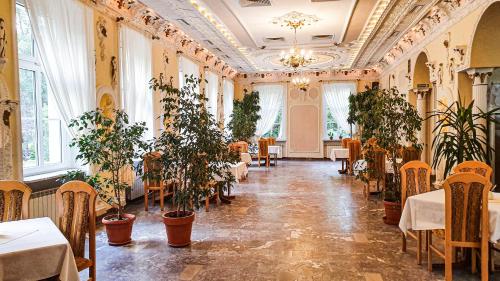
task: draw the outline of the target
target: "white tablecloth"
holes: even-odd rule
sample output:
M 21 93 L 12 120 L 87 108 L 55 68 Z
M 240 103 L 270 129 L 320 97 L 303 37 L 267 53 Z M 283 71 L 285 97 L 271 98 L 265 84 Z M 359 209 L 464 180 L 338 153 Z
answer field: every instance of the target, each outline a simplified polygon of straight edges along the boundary
M 241 157 L 241 162 L 243 162 L 247 164 L 247 165 L 251 165 L 252 163 L 252 159 L 250 154 L 248 153 L 241 153 L 240 159 Z
M 339 159 L 348 159 L 349 157 L 349 149 L 345 148 L 332 148 L 330 154 L 330 159 L 335 162 L 336 161 Z
M 231 174 L 235 177 L 237 183 L 239 183 L 242 179 L 247 177 L 248 173 L 248 168 L 245 162 L 240 162 L 236 164 L 231 164 L 230 170 Z M 217 181 L 221 181 L 223 179 L 219 178 L 221 177 L 215 176 L 215 180 Z
M 80 280 L 72 250 L 69 243 L 53 222 L 48 218 L 33 219 L 0 223 L 0 280 L 9 281 L 38 280 L 48 278 L 59 274 L 60 281 L 76 281 Z
M 363 160 L 357 160 L 354 165 L 353 170 L 354 170 L 354 174 L 356 175 L 361 171 L 366 169 L 367 164 L 366 160 L 362 159 Z M 387 159 L 385 165 L 386 173 L 393 173 L 393 171 L 392 162 L 388 160 Z M 400 158 L 396 159 L 397 162 L 400 163 L 402 162 L 402 158 Z
M 408 229 L 417 230 L 422 230 L 445 229 L 445 191 L 441 189 L 409 197 L 408 197 L 400 219 L 399 228 L 406 234 Z M 500 203 L 496 203 L 490 202 L 488 207 L 489 211 L 490 239 L 491 242 L 496 243 L 500 238 Z M 494 193 L 494 199 L 500 199 L 500 193 Z
M 270 154 L 274 154 L 279 155 L 281 152 L 281 146 L 268 146 L 268 153 Z

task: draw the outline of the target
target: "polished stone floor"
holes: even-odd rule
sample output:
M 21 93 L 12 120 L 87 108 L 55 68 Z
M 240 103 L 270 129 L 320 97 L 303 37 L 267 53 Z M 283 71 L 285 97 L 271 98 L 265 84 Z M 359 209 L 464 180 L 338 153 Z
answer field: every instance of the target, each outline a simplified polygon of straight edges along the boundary
M 147 213 L 143 211 L 142 200 L 128 205 L 128 211 L 137 215 L 133 233 L 133 243 L 124 247 L 107 246 L 105 234 L 100 227 L 97 237 L 97 280 L 324 280 L 444 280 L 443 268 L 437 265 L 433 273 L 428 273 L 425 262 L 421 267 L 417 265 L 414 251 L 416 243 L 410 242 L 408 253 L 401 252 L 401 238 L 397 227 L 385 225 L 382 221 L 383 207 L 376 195 L 367 201 L 363 197 L 361 185 L 351 177 L 337 174 L 340 165 L 329 161 L 280 161 L 277 167 L 265 168 L 251 167 L 248 180 L 238 184 L 234 190 L 236 198 L 231 205 L 211 206 L 210 212 L 198 211 L 193 230 L 191 247 L 178 249 L 167 246 L 165 232 L 158 205 Z M 479 280 L 479 274 L 471 275 L 469 269 L 455 269 L 455 280 Z M 500 278 L 500 273 L 490 279 Z

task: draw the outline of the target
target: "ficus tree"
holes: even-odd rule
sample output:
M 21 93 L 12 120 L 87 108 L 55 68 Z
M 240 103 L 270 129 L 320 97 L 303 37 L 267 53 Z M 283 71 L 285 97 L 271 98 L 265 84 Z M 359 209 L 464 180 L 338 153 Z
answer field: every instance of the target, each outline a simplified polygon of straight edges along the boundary
M 249 93 L 245 90 L 245 92 L 242 100 L 234 100 L 233 112 L 231 116 L 231 120 L 228 126 L 232 133 L 232 137 L 234 140 L 243 141 L 249 142 L 250 139 L 255 136 L 257 124 L 257 122 L 261 117 L 259 114 L 260 107 L 259 102 L 259 94 L 256 90 Z

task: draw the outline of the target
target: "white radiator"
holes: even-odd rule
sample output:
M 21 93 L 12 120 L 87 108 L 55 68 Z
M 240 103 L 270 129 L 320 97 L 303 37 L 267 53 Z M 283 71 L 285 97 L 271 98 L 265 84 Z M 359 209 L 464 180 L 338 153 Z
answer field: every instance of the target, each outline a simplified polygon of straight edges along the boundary
M 133 200 L 140 197 L 144 195 L 144 190 L 143 183 L 141 177 L 136 177 L 136 178 L 130 189 L 127 193 L 127 199 L 129 200 Z
M 56 218 L 56 194 L 57 188 L 53 188 L 45 190 L 42 191 L 34 192 L 31 196 L 29 203 L 29 214 L 30 218 L 48 217 L 58 226 L 58 222 Z

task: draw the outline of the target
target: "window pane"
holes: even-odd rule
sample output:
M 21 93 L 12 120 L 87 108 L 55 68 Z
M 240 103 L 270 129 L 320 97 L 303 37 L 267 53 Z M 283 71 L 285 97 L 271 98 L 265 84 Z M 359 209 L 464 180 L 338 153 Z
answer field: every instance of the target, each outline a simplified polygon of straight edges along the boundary
M 18 47 L 18 51 L 19 57 L 34 57 L 34 41 L 30 24 L 29 18 L 27 13 L 26 8 L 18 4 L 16 7 L 16 23 L 17 31 Z
M 46 164 L 54 164 L 62 162 L 61 153 L 62 142 L 61 137 L 62 137 L 61 130 L 61 120 L 58 108 L 53 96 L 48 88 L 45 76 L 42 73 L 41 78 L 41 86 L 42 112 L 42 129 L 41 150 L 43 157 L 43 162 Z
M 22 133 L 22 144 L 23 166 L 26 167 L 30 167 L 37 166 L 37 161 L 38 157 L 37 152 L 37 142 L 36 119 L 35 83 L 35 72 L 30 70 L 20 69 L 19 76 L 20 81 L 21 111 Z

